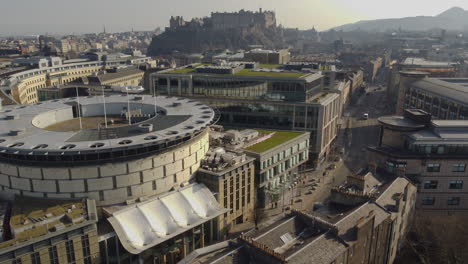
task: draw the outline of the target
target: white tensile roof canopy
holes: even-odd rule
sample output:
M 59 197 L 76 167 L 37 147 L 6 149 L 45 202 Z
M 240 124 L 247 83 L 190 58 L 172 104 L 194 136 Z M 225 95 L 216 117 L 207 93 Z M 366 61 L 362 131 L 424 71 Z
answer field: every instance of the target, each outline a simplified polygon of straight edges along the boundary
M 165 241 L 190 229 L 208 221 L 224 213 L 228 210 L 221 207 L 209 189 L 204 184 L 193 184 L 184 188 L 125 208 L 114 213 L 108 220 L 117 234 L 121 243 L 127 251 L 133 254 L 138 254 L 147 249 L 157 245 Z

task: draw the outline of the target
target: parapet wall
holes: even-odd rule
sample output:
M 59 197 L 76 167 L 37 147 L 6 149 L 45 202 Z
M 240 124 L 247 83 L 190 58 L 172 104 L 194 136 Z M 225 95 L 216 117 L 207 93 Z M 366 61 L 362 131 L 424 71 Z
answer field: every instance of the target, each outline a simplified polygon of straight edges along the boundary
M 84 197 L 96 200 L 98 206 L 103 206 L 116 204 L 140 197 L 161 194 L 179 186 L 183 183 L 189 181 L 200 166 L 200 162 L 204 157 L 209 148 L 208 131 L 205 131 L 191 140 L 164 153 L 135 160 L 111 163 L 95 166 L 65 167 L 42 167 L 24 166 L 17 164 L 0 163 L 0 198 L 12 199 L 14 195 L 45 198 L 79 198 Z

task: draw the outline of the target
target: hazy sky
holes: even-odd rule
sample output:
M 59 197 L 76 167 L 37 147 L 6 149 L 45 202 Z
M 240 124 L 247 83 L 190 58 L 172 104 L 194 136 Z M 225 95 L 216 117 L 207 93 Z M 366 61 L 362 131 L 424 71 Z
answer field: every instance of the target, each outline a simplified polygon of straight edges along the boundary
M 213 11 L 236 11 L 240 9 L 255 10 L 261 7 L 265 10 L 276 10 L 278 22 L 288 27 L 297 27 L 303 29 L 315 26 L 320 30 L 325 30 L 332 27 L 361 20 L 381 18 L 390 18 L 421 15 L 436 15 L 454 6 L 458 6 L 468 10 L 468 0 L 333 0 L 187 0 L 41 0 L 0 0 L 0 35 L 43 34 L 65 34 L 95 32 L 101 32 L 104 24 L 108 32 L 129 31 L 132 27 L 136 30 L 152 30 L 159 26 L 164 27 L 168 25 L 170 15 L 182 15 L 187 20 L 193 17 L 200 17 L 207 16 Z

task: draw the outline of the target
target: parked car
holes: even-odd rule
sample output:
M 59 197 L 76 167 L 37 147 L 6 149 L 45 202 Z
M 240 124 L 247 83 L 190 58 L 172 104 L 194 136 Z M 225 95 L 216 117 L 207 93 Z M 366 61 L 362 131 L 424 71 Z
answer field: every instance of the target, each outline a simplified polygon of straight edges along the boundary
M 336 169 L 337 166 L 334 164 L 332 164 L 328 166 L 327 169 L 330 170 Z

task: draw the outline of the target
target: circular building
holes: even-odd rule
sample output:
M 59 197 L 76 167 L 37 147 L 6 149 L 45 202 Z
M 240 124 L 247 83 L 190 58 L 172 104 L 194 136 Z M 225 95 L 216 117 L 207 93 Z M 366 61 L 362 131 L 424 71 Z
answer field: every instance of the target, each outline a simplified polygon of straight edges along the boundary
M 142 197 L 164 193 L 189 181 L 195 172 L 208 149 L 208 127 L 215 120 L 215 112 L 209 107 L 193 100 L 171 97 L 163 97 L 114 95 L 102 97 L 83 97 L 49 101 L 0 110 L 0 186 L 3 198 L 10 199 L 15 195 L 33 197 L 56 198 L 77 198 L 84 197 L 95 199 L 100 206 L 117 204 Z

